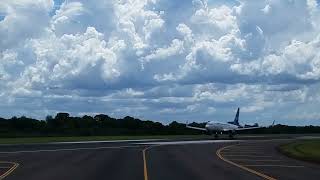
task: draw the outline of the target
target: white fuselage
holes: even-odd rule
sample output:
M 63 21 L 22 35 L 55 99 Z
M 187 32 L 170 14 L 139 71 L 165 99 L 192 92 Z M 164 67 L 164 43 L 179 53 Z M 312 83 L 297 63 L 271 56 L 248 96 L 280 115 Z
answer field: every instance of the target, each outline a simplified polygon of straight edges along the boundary
M 227 123 L 220 122 L 214 121 L 209 121 L 205 126 L 205 127 L 207 130 L 208 131 L 215 132 L 232 131 L 233 131 L 239 128 L 237 125 L 235 125 Z

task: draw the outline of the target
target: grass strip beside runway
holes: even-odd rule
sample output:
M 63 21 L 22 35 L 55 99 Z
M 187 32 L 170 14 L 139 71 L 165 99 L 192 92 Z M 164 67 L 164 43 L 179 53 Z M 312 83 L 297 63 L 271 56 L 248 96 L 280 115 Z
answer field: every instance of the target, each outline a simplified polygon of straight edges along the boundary
M 287 144 L 282 145 L 278 148 L 280 152 L 290 157 L 295 158 L 300 160 L 316 162 L 316 163 L 320 163 L 320 140 L 300 140 L 302 141 L 298 141 Z

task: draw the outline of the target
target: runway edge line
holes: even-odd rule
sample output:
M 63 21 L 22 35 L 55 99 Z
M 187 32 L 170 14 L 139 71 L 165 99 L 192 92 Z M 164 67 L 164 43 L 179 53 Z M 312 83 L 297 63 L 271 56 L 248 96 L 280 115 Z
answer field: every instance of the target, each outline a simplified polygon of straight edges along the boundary
M 223 150 L 237 145 L 238 144 L 234 145 L 226 146 L 221 148 L 216 151 L 216 155 L 222 160 L 228 163 L 244 170 L 254 174 L 260 177 L 264 178 L 268 180 L 277 180 L 277 179 L 261 173 L 254 170 L 241 165 L 224 158 L 221 154 L 221 150 L 222 152 Z
M 18 163 L 14 162 L 4 162 L 0 161 L 0 163 L 6 163 L 13 164 L 13 165 L 10 169 L 0 176 L 0 180 L 4 179 L 6 177 L 12 173 L 19 165 Z

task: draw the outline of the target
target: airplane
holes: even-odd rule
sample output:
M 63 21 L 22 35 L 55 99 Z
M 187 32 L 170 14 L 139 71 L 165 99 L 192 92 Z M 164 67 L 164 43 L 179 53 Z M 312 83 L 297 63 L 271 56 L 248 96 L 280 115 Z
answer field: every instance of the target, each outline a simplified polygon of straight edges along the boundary
M 221 134 L 224 132 L 228 132 L 230 138 L 233 138 L 237 131 L 249 130 L 256 129 L 264 128 L 265 127 L 260 127 L 256 122 L 254 126 L 246 125 L 244 127 L 239 124 L 239 118 L 240 108 L 238 108 L 234 121 L 226 122 L 228 123 L 214 121 L 210 121 L 206 123 L 205 128 L 196 127 L 190 126 L 186 122 L 186 127 L 192 129 L 208 132 L 206 133 L 210 134 L 215 133 L 215 137 L 218 138 L 218 134 L 220 133 Z M 270 126 L 273 126 L 275 121 L 272 122 L 274 123 Z

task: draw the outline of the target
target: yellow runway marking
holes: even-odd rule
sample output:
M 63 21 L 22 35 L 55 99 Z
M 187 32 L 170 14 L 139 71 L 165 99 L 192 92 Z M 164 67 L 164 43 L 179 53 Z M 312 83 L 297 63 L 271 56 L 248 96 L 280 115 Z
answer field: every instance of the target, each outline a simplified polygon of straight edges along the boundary
M 147 169 L 146 156 L 146 150 L 149 148 L 146 148 L 142 150 L 143 157 L 144 169 L 144 180 L 148 180 L 148 173 Z
M 234 146 L 236 145 L 230 145 L 232 146 L 228 146 L 221 148 L 216 151 L 216 155 L 222 160 L 228 163 L 244 170 L 254 174 L 265 179 L 270 180 L 276 180 L 276 178 L 271 177 L 267 175 L 261 173 L 254 170 L 241 165 L 229 160 L 224 158 L 221 154 L 221 151 L 230 147 Z
M 19 165 L 18 163 L 12 162 L 1 162 L 0 160 L 0 163 L 7 164 L 12 164 L 13 165 L 10 169 L 0 176 L 0 180 L 4 179 L 6 177 L 12 173 Z
M 148 175 L 147 162 L 146 155 L 146 151 L 154 147 L 160 146 L 162 145 L 153 145 L 155 146 L 150 146 L 142 150 L 143 160 L 144 169 L 143 167 L 144 171 L 144 180 L 148 180 Z

